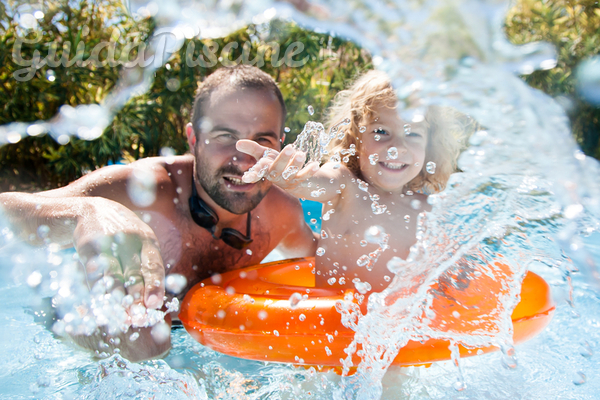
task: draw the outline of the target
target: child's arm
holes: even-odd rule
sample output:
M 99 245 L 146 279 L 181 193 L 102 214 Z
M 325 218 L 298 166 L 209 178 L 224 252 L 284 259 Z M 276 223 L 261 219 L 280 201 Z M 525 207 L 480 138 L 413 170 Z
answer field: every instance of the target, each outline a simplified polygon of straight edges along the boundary
M 326 163 L 321 168 L 317 162 L 312 162 L 303 167 L 306 155 L 291 145 L 286 146 L 280 153 L 272 149 L 266 148 L 251 140 L 239 140 L 236 146 L 239 151 L 250 155 L 259 161 L 241 178 L 246 182 L 255 182 L 264 177 L 294 196 L 325 203 L 332 200 L 338 196 L 338 190 L 341 184 L 345 184 L 346 176 L 350 174 L 345 167 L 334 169 L 332 163 Z

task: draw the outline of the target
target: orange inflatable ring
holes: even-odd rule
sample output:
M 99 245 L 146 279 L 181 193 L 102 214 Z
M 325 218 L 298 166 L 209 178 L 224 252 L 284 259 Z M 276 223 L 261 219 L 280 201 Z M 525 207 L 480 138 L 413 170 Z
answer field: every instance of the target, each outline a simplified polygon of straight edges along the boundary
M 220 274 L 221 281 L 217 284 L 208 279 L 193 287 L 183 301 L 179 317 L 186 329 L 195 340 L 212 349 L 228 355 L 247 359 L 332 367 L 341 366 L 341 359 L 346 357 L 344 350 L 354 338 L 354 331 L 342 325 L 340 313 L 335 308 L 336 301 L 344 299 L 345 290 L 314 287 L 314 258 L 302 258 L 268 263 Z M 541 331 L 550 322 L 555 308 L 547 283 L 535 273 L 528 272 L 523 282 L 520 302 L 513 311 L 512 318 L 514 330 L 513 339 L 516 344 L 529 339 Z M 402 348 L 394 361 L 394 365 L 420 365 L 450 359 L 449 342 L 441 339 L 429 339 L 423 343 L 412 341 Z M 457 332 L 468 330 L 468 324 L 463 321 L 468 317 L 454 319 L 462 322 L 448 322 L 456 312 L 465 313 L 470 308 L 480 309 L 463 303 L 480 304 L 484 301 L 489 301 L 490 292 L 477 289 L 462 298 L 458 305 L 449 300 L 442 304 L 433 304 L 436 313 L 442 314 L 441 324 Z M 461 357 L 495 351 L 496 347 L 469 349 L 459 346 Z M 294 306 L 290 303 L 290 297 L 295 293 L 308 296 Z M 495 284 L 493 279 L 484 280 L 484 284 Z

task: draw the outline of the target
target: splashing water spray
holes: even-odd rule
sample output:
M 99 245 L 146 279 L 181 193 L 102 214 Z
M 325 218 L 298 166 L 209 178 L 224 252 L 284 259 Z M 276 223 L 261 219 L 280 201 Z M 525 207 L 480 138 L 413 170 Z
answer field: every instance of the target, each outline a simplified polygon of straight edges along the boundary
M 449 341 L 455 365 L 461 366 L 456 345 L 501 347 L 507 367 L 515 366 L 510 315 L 517 302 L 521 280 L 530 264 L 540 261 L 563 269 L 565 276 L 578 269 L 598 289 L 598 271 L 584 244 L 584 236 L 598 231 L 600 216 L 600 169 L 596 161 L 582 154 L 570 134 L 564 110 L 550 98 L 527 87 L 515 74 L 552 67 L 557 63 L 554 48 L 541 42 L 518 47 L 506 42 L 501 26 L 508 2 L 498 0 L 433 0 L 359 1 L 325 0 L 308 4 L 301 13 L 290 4 L 270 1 L 215 2 L 203 4 L 161 0 L 151 2 L 159 26 L 178 29 L 187 24 L 198 27 L 203 38 L 220 37 L 252 21 L 265 22 L 274 17 L 288 18 L 310 28 L 336 32 L 371 51 L 374 65 L 389 74 L 397 91 L 403 119 L 417 122 L 429 105 L 449 106 L 471 116 L 488 129 L 474 134 L 459 160 L 460 174 L 453 174 L 445 191 L 429 198 L 434 209 L 418 219 L 418 240 L 407 260 L 394 258 L 386 267 L 397 276 L 385 291 L 371 295 L 366 316 L 348 301 L 337 304 L 344 322 L 357 333 L 348 353 L 359 350 L 362 360 L 353 376 L 344 376 L 334 398 L 380 398 L 382 391 L 382 378 L 399 349 L 409 341 L 435 337 Z M 124 75 L 118 89 L 99 106 L 63 107 L 55 119 L 31 124 L 21 123 L 0 127 L 0 143 L 10 142 L 14 137 L 49 132 L 61 143 L 74 134 L 91 139 L 108 124 L 116 111 L 132 96 L 149 87 L 155 66 L 133 76 Z M 499 301 L 489 309 L 477 311 L 483 316 L 468 327 L 460 323 L 460 312 L 453 321 L 439 321 L 432 311 L 434 303 L 448 293 L 435 289 L 443 286 L 456 295 L 469 290 L 480 275 L 506 284 L 489 293 Z M 307 152 L 309 162 L 322 159 L 326 144 L 339 134 L 333 128 L 327 133 L 320 123 L 310 122 L 299 136 L 295 147 Z M 129 5 L 133 12 L 149 5 L 133 0 Z M 466 384 L 459 371 L 456 389 L 463 390 Z M 330 156 L 337 163 L 353 151 Z M 352 365 L 350 354 L 345 363 L 346 374 Z M 168 51 L 178 51 L 178 41 Z M 550 220 L 554 231 L 546 229 Z

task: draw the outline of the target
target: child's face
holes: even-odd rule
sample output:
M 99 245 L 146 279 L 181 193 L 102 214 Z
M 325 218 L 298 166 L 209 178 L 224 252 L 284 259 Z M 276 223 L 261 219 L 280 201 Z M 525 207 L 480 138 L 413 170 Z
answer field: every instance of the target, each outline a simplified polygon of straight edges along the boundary
M 368 183 L 385 191 L 396 192 L 401 192 L 406 185 L 419 174 L 423 167 L 428 139 L 428 131 L 426 122 L 410 123 L 402 120 L 396 110 L 381 105 L 374 109 L 374 114 L 366 124 L 366 131 L 361 134 L 361 143 L 359 153 L 360 168 L 363 177 Z

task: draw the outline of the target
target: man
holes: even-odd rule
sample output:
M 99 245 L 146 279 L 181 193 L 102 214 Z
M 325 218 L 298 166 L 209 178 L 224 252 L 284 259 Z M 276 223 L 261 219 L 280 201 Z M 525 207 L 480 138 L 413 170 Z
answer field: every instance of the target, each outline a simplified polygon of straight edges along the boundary
M 250 139 L 262 145 L 279 151 L 284 138 L 285 106 L 280 91 L 271 77 L 254 67 L 239 66 L 217 70 L 200 85 L 193 108 L 192 122 L 185 127 L 191 155 L 147 158 L 125 166 L 105 167 L 91 173 L 65 187 L 37 194 L 9 193 L 0 194 L 0 202 L 10 220 L 28 240 L 39 241 L 38 228 L 44 225 L 49 227 L 45 240 L 63 245 L 74 245 L 85 268 L 89 286 L 104 276 L 110 276 L 122 284 L 123 290 L 148 308 L 160 308 L 163 304 L 165 274 L 180 274 L 188 280 L 184 290 L 178 294 L 180 298 L 197 282 L 218 273 L 258 263 L 276 247 L 287 257 L 314 255 L 315 245 L 312 233 L 305 223 L 299 202 L 265 180 L 250 185 L 241 181 L 243 173 L 257 162 L 254 158 L 236 150 L 236 142 L 241 139 Z M 170 343 L 152 343 L 147 329 L 137 329 L 142 337 L 134 342 L 126 340 L 111 341 L 110 347 L 119 347 L 121 354 L 135 361 L 158 355 L 168 349 Z M 106 342 L 106 333 L 99 336 L 75 337 L 75 341 L 89 348 L 98 349 L 98 337 Z M 131 331 L 119 336 L 125 338 L 131 337 Z

